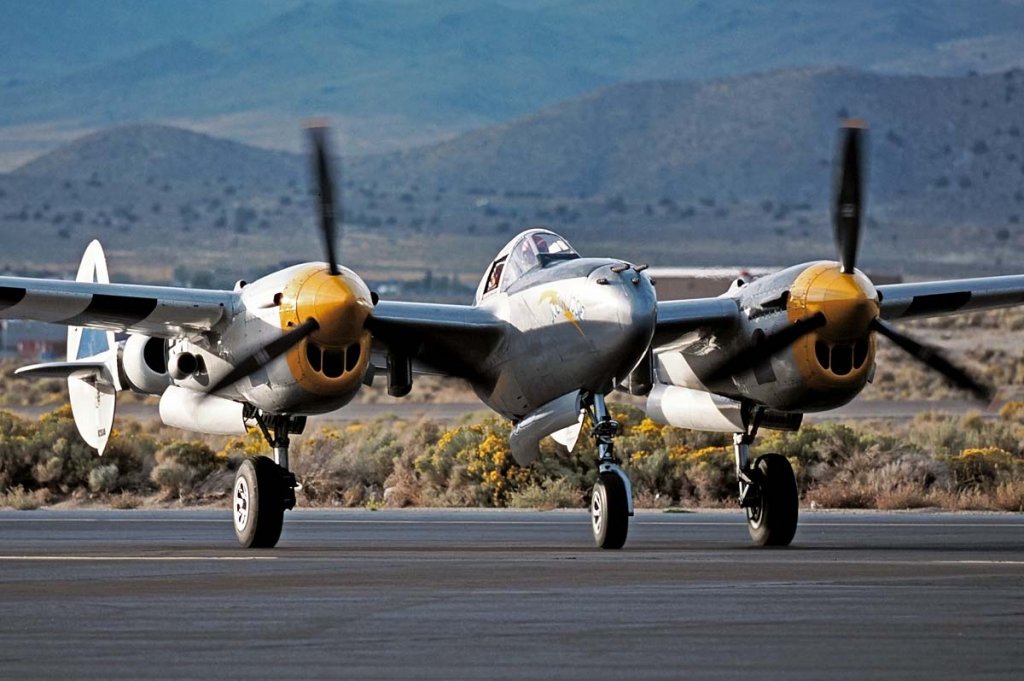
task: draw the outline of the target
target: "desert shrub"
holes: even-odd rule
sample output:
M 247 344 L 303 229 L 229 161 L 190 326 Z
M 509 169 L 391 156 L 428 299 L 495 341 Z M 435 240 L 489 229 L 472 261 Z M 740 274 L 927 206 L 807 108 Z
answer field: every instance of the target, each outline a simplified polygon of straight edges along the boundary
M 1024 401 L 1008 401 L 999 409 L 999 415 L 1003 420 L 1018 423 L 1024 423 Z
M 558 508 L 581 508 L 584 504 L 584 491 L 574 487 L 567 481 L 563 479 L 552 479 L 554 480 L 533 481 L 514 491 L 509 494 L 508 505 L 514 508 L 530 508 L 548 510 Z
M 34 464 L 28 445 L 27 438 L 30 433 L 30 423 L 6 411 L 0 411 L 0 489 L 32 483 L 31 469 Z
M 57 499 L 76 490 L 89 488 L 90 474 L 94 467 L 115 464 L 121 475 L 116 486 L 149 492 L 148 470 L 152 465 L 152 454 L 156 444 L 151 436 L 137 432 L 126 435 L 115 429 L 112 433 L 104 457 L 100 458 L 93 449 L 84 443 L 78 433 L 69 407 L 65 406 L 43 416 L 35 423 L 0 412 L 0 488 L 22 486 L 29 490 L 45 488 Z
M 899 486 L 887 492 L 879 492 L 874 496 L 875 507 L 881 510 L 903 510 L 935 506 L 932 495 L 911 484 Z
M 429 502 L 414 468 L 414 460 L 438 441 L 441 431 L 438 424 L 426 421 L 406 422 L 385 416 L 368 423 L 353 423 L 343 428 L 326 428 L 297 442 L 292 453 L 292 469 L 303 485 L 302 495 L 305 501 L 315 504 L 338 504 L 351 506 L 387 500 L 390 505 L 404 505 Z
M 175 441 L 164 446 L 156 454 L 156 463 L 161 464 L 173 461 L 189 468 L 195 469 L 199 477 L 206 477 L 220 466 L 216 455 L 210 447 L 205 443 L 193 441 Z
M 148 434 L 129 432 L 114 428 L 102 458 L 93 456 L 92 466 L 113 465 L 118 468 L 118 478 L 112 490 L 121 489 L 139 493 L 147 493 L 153 490 L 150 474 L 156 463 L 156 453 L 159 447 L 158 441 Z
M 227 462 L 228 468 L 235 469 L 246 458 L 257 456 L 265 456 L 272 457 L 272 451 L 259 429 L 250 429 L 243 435 L 230 438 L 217 453 L 217 459 Z
M 32 473 L 33 479 L 37 482 L 39 486 L 44 487 L 54 482 L 59 480 L 63 469 L 63 459 L 59 456 L 52 456 L 42 461 L 38 462 L 33 466 Z
M 120 472 L 116 464 L 108 464 L 95 467 L 89 472 L 89 489 L 95 493 L 109 493 L 114 489 L 118 482 Z
M 197 480 L 196 471 L 174 460 L 159 463 L 151 472 L 151 477 L 168 499 L 175 496 L 183 498 Z
M 393 468 L 393 461 L 401 452 L 395 445 L 396 436 L 389 424 L 381 420 L 366 424 L 351 424 L 343 430 L 325 429 L 305 441 L 295 452 L 293 469 L 302 480 L 308 499 L 321 502 L 339 502 L 349 506 L 361 504 L 367 499 L 382 496 L 385 482 Z
M 530 469 L 520 467 L 513 461 L 508 445 L 509 425 L 496 417 L 488 417 L 478 424 L 458 426 L 442 433 L 437 442 L 414 460 L 414 467 L 430 493 L 444 504 L 463 506 L 475 505 L 486 506 L 503 506 L 507 504 L 509 496 L 535 479 Z
M 135 494 L 128 492 L 122 492 L 119 494 L 111 495 L 108 500 L 111 507 L 120 510 L 127 510 L 139 507 L 142 503 L 142 498 Z
M 872 496 L 864 489 L 851 487 L 845 484 L 837 482 L 832 482 L 812 488 L 806 492 L 806 500 L 816 506 L 826 508 L 840 508 L 857 509 L 870 508 L 873 503 Z
M 966 448 L 957 456 L 948 459 L 955 484 L 958 489 L 975 489 L 981 491 L 991 491 L 1000 483 L 1014 480 L 1019 464 L 1010 453 L 998 447 Z
M 725 447 L 706 447 L 684 455 L 685 474 L 692 487 L 692 495 L 700 504 L 715 505 L 734 500 L 738 491 L 738 481 L 736 476 L 734 454 Z
M 40 490 L 30 491 L 21 486 L 11 488 L 0 495 L 0 507 L 5 507 L 17 510 L 34 510 L 46 503 L 48 496 L 45 490 Z
M 175 441 L 165 446 L 156 453 L 156 465 L 152 470 L 150 476 L 153 482 L 157 484 L 163 494 L 169 498 L 175 496 L 182 500 L 193 494 L 197 485 L 223 465 L 211 448 L 204 443 Z
M 384 483 L 383 501 L 388 506 L 400 508 L 404 507 L 425 505 L 423 492 L 414 470 L 409 466 L 396 462 L 395 467 Z
M 1014 512 L 1024 512 L 1024 480 L 1019 480 L 1006 481 L 997 485 L 992 495 L 994 507 L 1000 510 Z

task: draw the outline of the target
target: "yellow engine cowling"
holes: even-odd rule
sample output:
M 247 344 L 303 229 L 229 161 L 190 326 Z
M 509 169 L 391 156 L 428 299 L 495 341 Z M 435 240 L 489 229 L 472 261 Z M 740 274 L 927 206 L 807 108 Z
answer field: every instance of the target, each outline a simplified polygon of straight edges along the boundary
M 344 268 L 336 275 L 331 275 L 325 266 L 304 271 L 290 281 L 280 295 L 280 318 L 282 330 L 287 331 L 312 317 L 320 328 L 286 354 L 289 369 L 300 387 L 312 394 L 326 397 L 352 393 L 359 389 L 370 362 L 372 336 L 363 327 L 373 308 L 370 290 L 358 275 Z
M 796 342 L 793 347 L 796 364 L 809 389 L 822 391 L 849 390 L 859 391 L 866 383 L 874 364 L 875 350 L 874 336 L 869 330 L 872 321 L 879 315 L 878 293 L 864 273 L 843 274 L 837 263 L 823 262 L 810 266 L 799 275 L 791 287 L 787 307 L 789 321 L 793 322 L 820 312 L 826 317 L 826 325 Z

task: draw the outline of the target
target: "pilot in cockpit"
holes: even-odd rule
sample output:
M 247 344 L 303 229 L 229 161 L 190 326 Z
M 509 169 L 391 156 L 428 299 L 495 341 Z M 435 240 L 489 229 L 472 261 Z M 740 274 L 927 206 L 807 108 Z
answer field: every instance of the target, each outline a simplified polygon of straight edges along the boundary
M 504 268 L 504 260 L 498 262 L 493 266 L 490 277 L 486 286 L 485 292 L 489 292 L 497 288 L 500 281 L 502 272 Z

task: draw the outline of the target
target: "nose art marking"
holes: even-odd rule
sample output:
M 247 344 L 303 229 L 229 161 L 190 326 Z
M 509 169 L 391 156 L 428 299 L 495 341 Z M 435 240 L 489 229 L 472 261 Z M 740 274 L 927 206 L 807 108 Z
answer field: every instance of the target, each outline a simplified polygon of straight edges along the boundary
M 556 318 L 560 314 L 574 326 L 581 336 L 585 335 L 578 321 L 583 315 L 583 306 L 577 301 L 573 300 L 575 305 L 568 304 L 559 296 L 557 292 L 548 290 L 541 295 L 541 303 L 546 302 L 550 305 L 553 317 Z

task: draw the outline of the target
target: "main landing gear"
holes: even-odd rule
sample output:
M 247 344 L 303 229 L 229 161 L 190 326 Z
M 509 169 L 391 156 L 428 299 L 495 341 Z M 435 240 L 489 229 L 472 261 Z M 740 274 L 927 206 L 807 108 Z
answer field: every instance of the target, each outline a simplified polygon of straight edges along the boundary
M 606 549 L 619 549 L 624 545 L 628 531 L 628 520 L 634 513 L 631 483 L 614 454 L 613 438 L 620 433 L 619 424 L 610 417 L 602 394 L 595 394 L 586 398 L 586 404 L 594 424 L 591 434 L 598 446 L 598 457 L 599 475 L 593 490 L 590 507 L 593 533 L 596 546 Z
M 305 417 L 268 415 L 255 411 L 250 416 L 255 419 L 268 443 L 274 448 L 274 460 L 264 456 L 250 457 L 241 464 L 235 476 L 232 499 L 233 523 L 237 539 L 242 546 L 248 548 L 271 548 L 276 545 L 282 531 L 284 511 L 295 507 L 296 478 L 288 469 L 289 434 L 301 434 L 305 426 Z
M 798 519 L 798 490 L 793 469 L 785 457 L 776 453 L 768 453 L 760 456 L 751 463 L 749 459 L 749 447 L 756 435 L 756 426 L 746 433 L 734 434 L 734 442 L 737 472 L 739 480 L 739 504 L 746 512 L 749 533 L 755 544 L 762 546 L 788 546 L 795 535 Z

